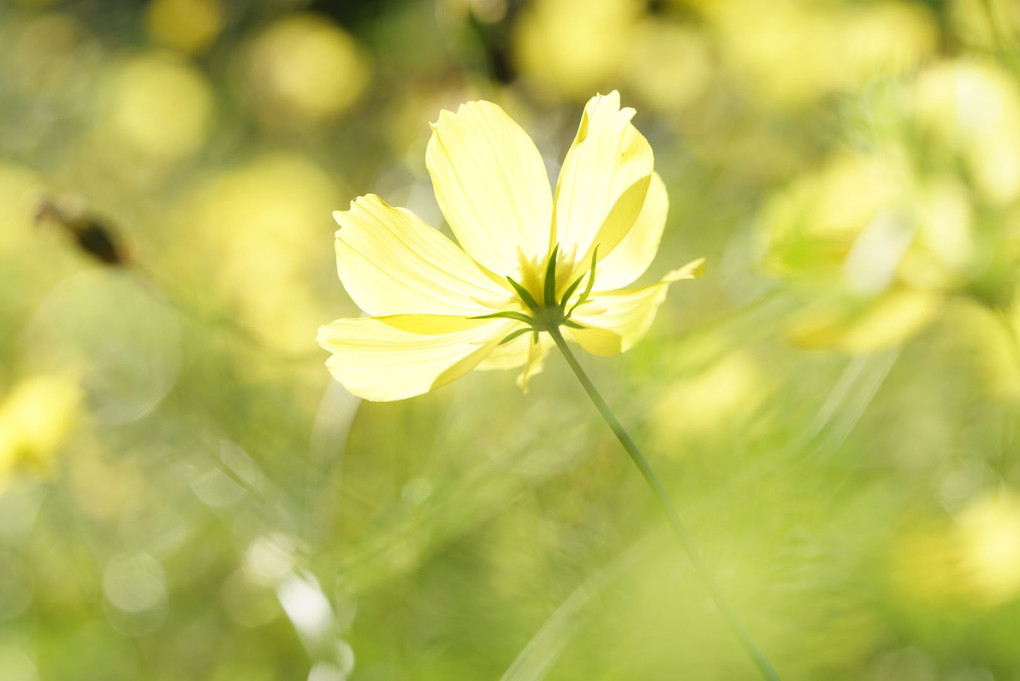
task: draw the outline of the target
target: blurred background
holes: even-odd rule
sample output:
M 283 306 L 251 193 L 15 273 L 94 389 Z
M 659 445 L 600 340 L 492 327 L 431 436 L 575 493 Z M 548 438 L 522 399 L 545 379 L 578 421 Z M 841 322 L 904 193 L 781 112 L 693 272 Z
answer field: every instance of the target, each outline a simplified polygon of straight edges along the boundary
M 336 280 L 330 212 L 371 191 L 442 226 L 423 162 L 429 120 L 471 98 L 495 100 L 532 134 L 554 176 L 589 96 L 617 88 L 653 147 L 672 202 L 664 243 L 648 280 L 703 254 L 710 268 L 702 280 L 675 285 L 648 338 L 626 356 L 582 361 L 656 465 L 730 600 L 786 679 L 987 681 L 1020 678 L 1020 333 L 1016 289 L 1020 239 L 1020 5 L 1010 0 L 336 0 L 2 0 L 0 20 L 0 677 L 6 681 L 230 680 L 387 681 L 438 680 L 755 679 L 757 674 L 703 593 L 642 482 L 558 356 L 522 396 L 510 373 L 475 373 L 430 395 L 394 404 L 358 403 L 329 378 L 314 339 L 318 324 L 359 313 Z

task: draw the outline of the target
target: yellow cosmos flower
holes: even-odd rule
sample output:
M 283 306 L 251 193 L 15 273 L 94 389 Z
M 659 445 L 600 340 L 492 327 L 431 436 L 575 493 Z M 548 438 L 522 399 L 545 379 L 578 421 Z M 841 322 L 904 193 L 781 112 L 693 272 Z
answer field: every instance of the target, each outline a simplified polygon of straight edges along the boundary
M 391 207 L 373 194 L 354 199 L 349 210 L 333 213 L 340 226 L 335 241 L 339 277 L 354 302 L 372 317 L 340 319 L 320 328 L 318 342 L 332 354 L 326 366 L 352 394 L 378 402 L 421 395 L 475 369 L 524 367 L 519 382 L 525 390 L 529 378 L 540 369 L 550 343 L 548 331 L 557 330 L 595 355 L 610 355 L 627 350 L 646 332 L 672 281 L 698 276 L 705 262 L 699 259 L 645 287 L 626 288 L 647 269 L 657 250 L 669 207 L 666 188 L 654 170 L 651 146 L 630 122 L 635 110 L 621 107 L 617 91 L 588 101 L 575 138 L 564 160 L 554 196 L 539 152 L 527 134 L 497 105 L 485 101 L 467 102 L 454 113 L 442 111 L 428 145 L 425 159 L 439 205 L 461 248 L 407 209 Z

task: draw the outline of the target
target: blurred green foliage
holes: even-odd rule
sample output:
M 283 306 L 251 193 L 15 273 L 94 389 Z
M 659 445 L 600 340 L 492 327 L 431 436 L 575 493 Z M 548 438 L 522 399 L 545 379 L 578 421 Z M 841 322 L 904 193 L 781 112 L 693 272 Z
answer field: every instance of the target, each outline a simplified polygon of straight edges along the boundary
M 561 161 L 583 102 L 597 90 L 619 89 L 653 147 L 673 205 L 655 275 L 703 254 L 710 259 L 707 277 L 673 291 L 648 339 L 623 358 L 585 360 L 602 390 L 649 452 L 731 601 L 786 679 L 986 681 L 1020 678 L 1020 358 L 1016 290 L 1020 234 L 1020 6 L 1010 0 L 893 1 L 807 0 L 397 0 L 329 3 L 292 0 L 6 0 L 0 8 L 0 678 L 11 681 L 154 679 L 389 681 L 420 679 L 754 679 L 756 673 L 707 601 L 637 475 L 556 357 L 523 396 L 508 373 L 476 373 L 433 394 L 396 404 L 359 404 L 329 379 L 314 340 L 318 324 L 358 313 L 335 278 L 330 212 L 369 191 L 441 225 L 423 165 L 429 120 L 471 98 L 496 100 L 534 136 L 552 169 Z

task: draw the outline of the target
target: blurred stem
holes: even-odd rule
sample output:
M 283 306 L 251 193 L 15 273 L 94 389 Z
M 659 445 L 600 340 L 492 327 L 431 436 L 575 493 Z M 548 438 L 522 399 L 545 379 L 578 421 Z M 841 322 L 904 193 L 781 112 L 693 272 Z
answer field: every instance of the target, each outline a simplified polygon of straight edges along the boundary
M 611 410 L 594 385 L 567 344 L 558 327 L 553 327 L 548 331 L 595 406 L 614 433 L 641 473 L 665 512 L 672 528 L 681 543 L 704 586 L 726 621 L 764 677 L 770 681 L 779 681 L 780 678 L 774 668 L 726 601 L 707 567 L 697 546 L 681 520 L 660 480 L 646 458 Z

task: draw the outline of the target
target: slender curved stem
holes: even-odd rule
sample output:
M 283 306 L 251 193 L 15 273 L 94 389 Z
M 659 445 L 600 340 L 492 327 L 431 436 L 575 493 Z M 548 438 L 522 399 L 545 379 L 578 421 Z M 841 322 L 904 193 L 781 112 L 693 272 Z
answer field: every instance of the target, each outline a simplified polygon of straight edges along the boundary
M 664 487 L 648 461 L 606 403 L 570 349 L 558 328 L 553 328 L 548 331 L 597 409 L 610 427 L 641 473 L 665 512 L 674 532 L 680 541 L 704 587 L 715 603 L 726 622 L 741 643 L 764 677 L 770 681 L 781 681 L 776 671 L 729 605 L 708 569 L 695 542 L 680 519 Z

